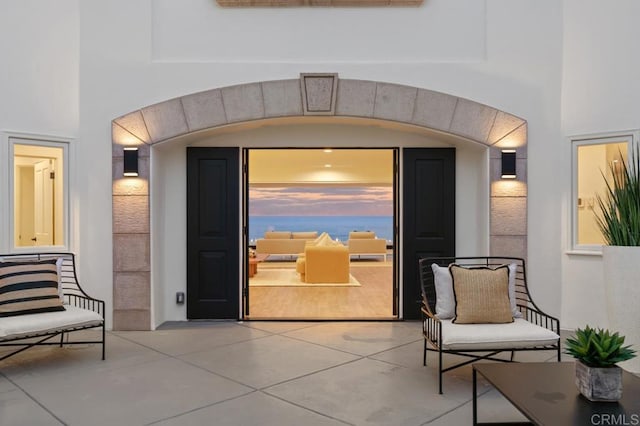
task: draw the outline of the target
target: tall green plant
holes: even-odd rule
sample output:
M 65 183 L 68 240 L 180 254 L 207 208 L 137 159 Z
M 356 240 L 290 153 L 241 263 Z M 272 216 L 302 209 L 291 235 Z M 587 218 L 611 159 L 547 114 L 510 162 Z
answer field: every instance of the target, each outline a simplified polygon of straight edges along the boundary
M 607 179 L 603 173 L 607 189 L 604 196 L 596 195 L 597 202 L 600 210 L 600 214 L 596 213 L 596 221 L 608 245 L 615 246 L 640 246 L 640 148 L 636 147 L 629 162 L 621 161 L 617 165 L 613 163 L 608 167 L 612 175 L 612 180 Z

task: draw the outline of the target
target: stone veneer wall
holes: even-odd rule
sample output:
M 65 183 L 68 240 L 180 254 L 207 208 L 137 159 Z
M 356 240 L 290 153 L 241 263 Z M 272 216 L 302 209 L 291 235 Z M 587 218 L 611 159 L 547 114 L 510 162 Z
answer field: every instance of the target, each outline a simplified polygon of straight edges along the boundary
M 527 126 L 525 120 L 483 104 L 446 94 L 419 88 L 375 81 L 339 79 L 337 74 L 301 74 L 299 79 L 258 82 L 215 89 L 187 95 L 142 108 L 112 120 L 113 151 L 113 328 L 117 330 L 147 330 L 151 328 L 151 280 L 149 196 L 150 191 L 149 156 L 151 145 L 198 131 L 251 121 L 288 117 L 318 116 L 351 117 L 389 121 L 451 134 L 488 146 L 490 150 L 490 254 L 526 257 L 527 243 L 527 205 L 526 160 Z M 500 180 L 500 149 L 517 148 L 517 180 Z M 122 174 L 124 146 L 139 146 L 139 178 L 125 178 Z

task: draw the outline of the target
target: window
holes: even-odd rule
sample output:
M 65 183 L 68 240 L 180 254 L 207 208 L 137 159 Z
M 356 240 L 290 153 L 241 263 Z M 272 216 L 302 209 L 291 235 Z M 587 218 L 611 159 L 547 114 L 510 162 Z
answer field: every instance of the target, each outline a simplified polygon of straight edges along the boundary
M 596 216 L 599 212 L 597 198 L 604 195 L 606 191 L 606 180 L 611 179 L 612 168 L 623 161 L 627 161 L 629 151 L 637 138 L 636 133 L 630 133 L 596 137 L 572 138 L 573 158 L 573 194 L 572 201 L 573 223 L 573 248 L 579 250 L 599 250 L 605 242 L 596 220 Z
M 9 146 L 10 218 L 9 231 L 13 249 L 23 249 L 31 247 L 54 246 L 67 246 L 68 236 L 68 172 L 68 142 L 56 140 L 40 140 L 9 136 Z

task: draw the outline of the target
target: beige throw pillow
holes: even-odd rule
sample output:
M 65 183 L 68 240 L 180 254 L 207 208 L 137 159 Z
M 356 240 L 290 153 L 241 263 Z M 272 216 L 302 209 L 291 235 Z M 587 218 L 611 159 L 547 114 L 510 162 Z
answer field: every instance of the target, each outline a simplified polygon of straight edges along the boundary
M 458 324 L 481 323 L 507 323 L 514 322 L 510 304 L 508 287 L 509 281 L 508 267 L 506 265 L 493 269 L 484 267 L 478 268 L 465 268 L 454 264 L 449 267 L 453 280 L 454 295 L 456 303 L 455 316 L 452 322 Z

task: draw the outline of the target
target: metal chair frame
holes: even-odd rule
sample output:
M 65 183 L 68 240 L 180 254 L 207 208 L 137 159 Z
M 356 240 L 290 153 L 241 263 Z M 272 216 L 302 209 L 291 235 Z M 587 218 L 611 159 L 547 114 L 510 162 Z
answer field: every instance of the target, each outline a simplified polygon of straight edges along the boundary
M 469 364 L 481 360 L 490 360 L 504 362 L 514 362 L 514 352 L 529 351 L 544 351 L 553 350 L 557 352 L 557 362 L 561 360 L 561 346 L 559 337 L 555 344 L 522 348 L 510 348 L 498 349 L 489 347 L 481 349 L 464 350 L 460 349 L 446 349 L 442 347 L 442 322 L 435 314 L 436 294 L 434 278 L 431 265 L 435 263 L 441 266 L 447 266 L 453 263 L 466 267 L 487 267 L 494 268 L 502 265 L 514 263 L 517 265 L 516 280 L 516 304 L 524 319 L 534 324 L 551 330 L 560 336 L 560 323 L 558 319 L 545 313 L 535 304 L 530 295 L 526 279 L 526 268 L 524 259 L 515 257 L 479 256 L 475 257 L 439 257 L 423 258 L 419 260 L 419 273 L 422 297 L 422 330 L 424 339 L 423 366 L 427 366 L 427 351 L 438 352 L 439 394 L 443 393 L 442 389 L 443 373 Z M 467 357 L 472 359 L 443 368 L 443 354 L 449 354 Z M 495 356 L 503 352 L 511 352 L 510 360 L 499 358 Z
M 105 301 L 91 297 L 83 290 L 78 281 L 76 271 L 74 253 L 42 253 L 0 254 L 0 260 L 19 262 L 63 258 L 62 269 L 60 279 L 64 294 L 65 304 L 93 311 L 101 315 L 103 319 L 101 323 L 96 325 L 72 326 L 66 328 L 32 333 L 18 337 L 6 338 L 0 338 L 0 347 L 19 347 L 15 350 L 0 356 L 1 361 L 35 346 L 52 345 L 59 345 L 94 344 L 102 344 L 101 357 L 105 360 Z M 96 340 L 69 340 L 69 333 L 94 328 L 101 328 L 100 338 Z M 49 340 L 60 335 L 60 342 L 50 342 Z M 67 338 L 65 343 L 65 334 Z

